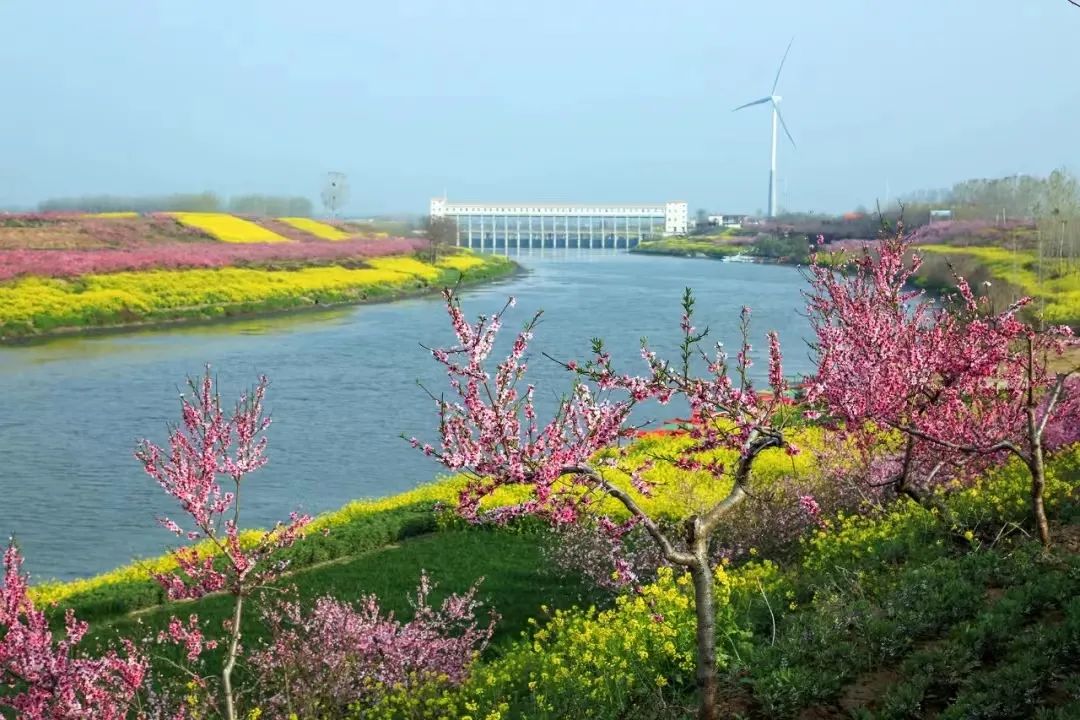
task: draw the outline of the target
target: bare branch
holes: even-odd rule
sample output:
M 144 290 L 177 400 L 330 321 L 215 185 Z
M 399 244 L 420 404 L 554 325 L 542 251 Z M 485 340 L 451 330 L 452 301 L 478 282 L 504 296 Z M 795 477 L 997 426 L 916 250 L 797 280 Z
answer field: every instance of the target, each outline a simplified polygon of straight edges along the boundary
M 1021 459 L 1026 458 L 1020 448 L 1010 441 L 1003 441 L 987 446 L 981 446 L 962 445 L 941 439 L 911 427 L 894 423 L 884 419 L 885 424 L 901 432 L 956 451 L 971 454 L 991 454 L 996 452 L 1005 451 L 1011 452 Z
M 763 431 L 752 439 L 747 448 L 740 457 L 734 476 L 734 484 L 730 493 L 706 513 L 702 519 L 703 527 L 706 535 L 711 533 L 723 515 L 745 498 L 753 462 L 760 453 L 771 447 L 783 447 L 783 440 L 779 433 Z
M 1055 384 L 1047 398 L 1045 413 L 1038 426 L 1037 431 L 1038 437 L 1042 436 L 1049 419 L 1055 406 L 1060 399 L 1065 383 L 1070 374 L 1062 373 L 1057 376 Z
M 585 464 L 563 467 L 562 474 L 574 474 L 587 476 L 592 480 L 609 495 L 619 501 L 642 525 L 660 547 L 666 559 L 670 562 L 684 566 L 694 565 L 695 559 L 693 555 L 678 550 L 656 523 L 636 502 L 627 492 L 605 480 L 597 470 Z

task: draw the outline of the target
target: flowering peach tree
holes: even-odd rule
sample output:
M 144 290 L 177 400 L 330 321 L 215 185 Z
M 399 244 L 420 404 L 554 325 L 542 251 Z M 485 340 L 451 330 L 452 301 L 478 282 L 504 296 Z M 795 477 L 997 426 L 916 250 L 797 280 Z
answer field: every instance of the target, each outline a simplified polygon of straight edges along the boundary
M 972 476 L 972 471 L 1012 454 L 1023 460 L 1032 477 L 1032 513 L 1043 544 L 1049 544 L 1049 530 L 1043 502 L 1045 478 L 1043 437 L 1048 426 L 1055 428 L 1074 404 L 1066 398 L 1068 372 L 1054 376 L 1048 368 L 1048 358 L 1061 354 L 1072 338 L 1067 326 L 1040 331 L 1019 319 L 1018 313 L 1028 302 L 1027 298 L 996 312 L 985 297 L 977 297 L 963 277 L 955 277 L 956 294 L 935 305 L 910 286 L 922 262 L 917 252 L 907 259 L 911 244 L 900 226 L 895 234 L 884 236 L 874 249 L 864 249 L 842 273 L 816 259 L 810 269 L 809 315 L 817 337 L 818 370 L 809 388 L 809 397 L 853 433 L 877 436 L 879 428 L 893 428 L 904 436 L 904 451 L 879 464 L 879 481 L 924 504 L 932 502 L 931 491 L 948 481 Z
M 317 600 L 313 609 L 305 613 L 297 602 L 285 601 L 268 608 L 263 615 L 273 639 L 250 659 L 264 684 L 278 689 L 266 699 L 267 708 L 282 716 L 330 717 L 354 704 L 373 705 L 389 688 L 413 689 L 427 682 L 453 686 L 464 682 L 473 659 L 490 641 L 498 616 L 490 612 L 488 625 L 479 625 L 476 615 L 482 603 L 476 598 L 477 584 L 463 594 L 451 594 L 436 608 L 428 600 L 433 586 L 426 573 L 422 573 L 416 596 L 412 600 L 413 618 L 404 622 L 381 610 L 376 596 L 367 596 L 355 605 L 327 596 Z
M 559 526 L 591 517 L 612 537 L 638 526 L 650 536 L 665 561 L 688 571 L 692 577 L 697 621 L 697 677 L 701 718 L 716 718 L 716 669 L 714 579 L 709 542 L 727 513 L 747 496 L 754 460 L 771 447 L 799 451 L 784 439 L 783 395 L 786 390 L 777 335 L 769 334 L 768 394 L 758 393 L 750 379 L 749 308 L 742 309 L 742 342 L 733 368 L 719 343 L 707 354 L 701 346 L 708 333 L 692 326 L 694 300 L 688 288 L 683 299 L 680 356 L 676 362 L 662 360 L 643 342 L 641 353 L 646 370 L 641 376 L 618 372 L 600 340 L 593 342 L 593 357 L 585 363 L 561 363 L 574 377 L 573 387 L 547 422 L 541 424 L 534 402 L 535 386 L 525 383 L 528 345 L 540 316 L 538 312 L 516 337 L 507 356 L 490 372 L 487 363 L 508 305 L 495 315 L 468 322 L 456 297 L 448 290 L 444 294 L 457 345 L 430 350 L 433 358 L 445 368 L 452 400 L 433 394 L 439 414 L 440 441 L 438 447 L 412 439 L 412 444 L 453 471 L 467 476 L 456 510 L 467 519 L 540 516 Z M 676 395 L 685 399 L 697 421 L 691 432 L 693 443 L 673 457 L 656 459 L 686 470 L 702 471 L 727 492 L 722 499 L 699 513 L 690 515 L 672 532 L 638 503 L 653 490 L 640 467 L 630 471 L 629 488 L 615 482 L 610 471 L 618 460 L 597 460 L 603 451 L 618 447 L 634 433 L 630 415 L 636 405 L 651 400 L 667 404 Z M 530 495 L 519 505 L 484 512 L 481 501 L 505 486 L 525 486 Z M 628 520 L 606 517 L 598 510 L 600 497 L 612 498 L 624 507 Z M 735 461 L 701 460 L 702 454 L 717 450 L 735 450 Z M 702 378 L 691 372 L 691 363 L 700 357 L 708 371 Z
M 246 478 L 265 464 L 266 430 L 271 420 L 263 413 L 263 402 L 268 383 L 264 376 L 253 390 L 243 395 L 231 413 L 225 412 L 208 367 L 201 381 L 189 381 L 191 394 L 181 396 L 181 425 L 170 430 L 167 450 L 144 439 L 135 453 L 145 469 L 180 506 L 190 521 L 189 530 L 168 517 L 158 520 L 168 530 L 191 541 L 203 541 L 203 548 L 187 544 L 171 551 L 179 570 L 154 576 L 172 599 L 195 599 L 214 592 L 225 592 L 234 596 L 233 617 L 227 624 L 228 639 L 221 677 L 225 718 L 236 720 L 232 674 L 240 652 L 241 626 L 244 601 L 254 590 L 278 577 L 286 564 L 275 557 L 277 551 L 294 543 L 302 534 L 311 517 L 293 513 L 288 523 L 280 523 L 252 543 L 240 542 L 240 492 Z M 195 644 L 188 651 L 202 648 L 201 634 L 180 624 L 170 635 L 174 639 Z M 218 480 L 225 477 L 226 488 Z
M 62 638 L 55 638 L 44 611 L 35 607 L 28 595 L 27 577 L 21 572 L 22 558 L 13 541 L 3 554 L 3 583 L 0 587 L 0 717 L 8 711 L 25 720 L 123 720 L 137 703 L 137 696 L 149 668 L 149 662 L 130 640 L 122 641 L 122 653 L 111 650 L 95 657 L 79 653 L 77 648 L 87 632 L 87 624 L 76 619 L 72 610 L 66 613 Z

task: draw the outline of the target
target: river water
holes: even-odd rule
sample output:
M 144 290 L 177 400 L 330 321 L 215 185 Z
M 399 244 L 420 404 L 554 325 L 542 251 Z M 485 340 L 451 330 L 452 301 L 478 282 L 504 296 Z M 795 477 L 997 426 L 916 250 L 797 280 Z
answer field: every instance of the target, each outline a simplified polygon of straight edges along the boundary
M 36 345 L 0 348 L 0 535 L 15 534 L 36 579 L 85 577 L 164 550 L 174 538 L 155 523 L 157 514 L 179 514 L 131 455 L 138 437 L 164 444 L 167 423 L 178 421 L 178 388 L 208 362 L 216 369 L 224 398 L 231 399 L 263 372 L 272 379 L 267 404 L 273 415 L 267 466 L 251 477 L 244 498 L 244 526 L 265 527 L 294 509 L 315 513 L 333 509 L 352 499 L 390 495 L 432 480 L 440 468 L 401 439 L 401 433 L 435 441 L 437 417 L 432 403 L 416 381 L 440 391 L 445 378 L 421 345 L 448 344 L 452 338 L 441 300 L 435 297 L 207 326 L 55 340 Z M 753 306 L 755 348 L 765 349 L 764 332 L 777 329 L 786 348 L 785 371 L 789 376 L 810 370 L 800 274 L 789 267 L 632 255 L 609 251 L 549 251 L 518 256 L 527 273 L 463 292 L 466 313 L 493 313 L 513 294 L 519 302 L 506 316 L 507 336 L 540 307 L 545 311 L 531 350 L 530 376 L 538 387 L 538 398 L 549 407 L 568 386 L 568 375 L 540 354 L 542 350 L 560 358 L 588 358 L 590 337 L 604 336 L 620 370 L 640 371 L 639 338 L 647 335 L 662 356 L 677 347 L 682 287 L 694 287 L 698 300 L 697 327 L 709 326 L 713 337 L 735 347 L 739 308 Z M 678 414 L 678 408 L 664 408 L 653 414 L 658 420 Z M 754 371 L 764 373 L 767 363 L 760 353 Z

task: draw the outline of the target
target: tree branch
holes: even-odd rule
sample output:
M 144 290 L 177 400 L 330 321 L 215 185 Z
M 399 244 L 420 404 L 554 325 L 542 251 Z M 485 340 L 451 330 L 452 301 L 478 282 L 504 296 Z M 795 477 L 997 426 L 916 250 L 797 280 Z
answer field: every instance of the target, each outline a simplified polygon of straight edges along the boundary
M 1038 426 L 1037 431 L 1038 437 L 1042 436 L 1049 419 L 1055 406 L 1060 399 L 1064 386 L 1069 374 L 1062 373 L 1057 376 L 1055 384 L 1048 397 L 1046 403 L 1046 410 Z
M 911 435 L 946 448 L 969 454 L 989 454 L 1005 450 L 1011 452 L 1021 459 L 1025 457 L 1020 448 L 1010 441 L 1001 441 L 992 445 L 983 447 L 967 445 L 961 445 L 941 439 L 911 427 L 897 424 L 886 420 L 885 424 L 903 433 Z
M 734 484 L 730 493 L 722 500 L 710 509 L 702 519 L 703 529 L 706 535 L 711 534 L 719 519 L 746 496 L 753 462 L 760 453 L 771 447 L 783 447 L 783 440 L 779 433 L 762 431 L 750 441 L 745 453 L 741 455 L 734 476 Z
M 628 493 L 603 478 L 597 470 L 585 464 L 562 467 L 561 474 L 575 474 L 589 477 L 608 494 L 623 504 L 630 513 L 639 520 L 648 533 L 660 547 L 666 559 L 670 562 L 684 566 L 694 565 L 695 559 L 693 555 L 678 550 L 652 518 L 647 515 Z

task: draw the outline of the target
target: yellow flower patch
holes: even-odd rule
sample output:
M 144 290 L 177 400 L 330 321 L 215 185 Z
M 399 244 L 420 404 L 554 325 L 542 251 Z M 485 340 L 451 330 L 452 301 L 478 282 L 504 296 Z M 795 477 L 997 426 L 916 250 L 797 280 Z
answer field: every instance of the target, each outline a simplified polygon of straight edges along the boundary
M 213 317 L 225 315 L 229 308 L 253 309 L 294 307 L 322 302 L 326 304 L 359 300 L 375 289 L 410 289 L 418 286 L 417 276 L 387 269 L 371 268 L 354 269 L 334 265 L 289 271 L 278 271 L 238 268 L 129 272 L 84 276 L 75 280 L 27 278 L 0 287 L 0 328 L 7 328 L 14 333 L 30 334 L 64 328 L 107 325 L 140 320 L 170 319 L 177 317 Z
M 1024 292 L 1045 302 L 1044 319 L 1049 323 L 1074 324 L 1080 316 L 1080 276 L 1075 270 L 1062 272 L 1063 268 L 1053 257 L 1043 261 L 1041 275 L 1038 259 L 1032 251 L 1014 251 L 1000 247 L 978 246 L 924 245 L 917 248 L 921 252 L 934 254 L 973 257 L 987 269 L 993 277 L 1017 286 Z
M 462 253 L 444 257 L 437 262 L 438 267 L 453 269 L 462 272 L 484 264 L 484 260 L 473 254 L 466 254 Z
M 290 242 L 288 239 L 255 223 L 235 216 L 222 213 L 178 212 L 170 214 L 180 222 L 186 225 L 197 228 L 224 242 L 235 243 L 281 243 Z
M 337 227 L 309 218 L 301 217 L 283 217 L 277 219 L 297 229 L 315 236 L 321 239 L 332 241 L 336 241 L 347 240 L 353 236 Z
M 430 281 L 439 277 L 441 273 L 438 268 L 410 257 L 395 256 L 375 258 L 367 261 L 368 265 L 378 269 L 413 275 Z

